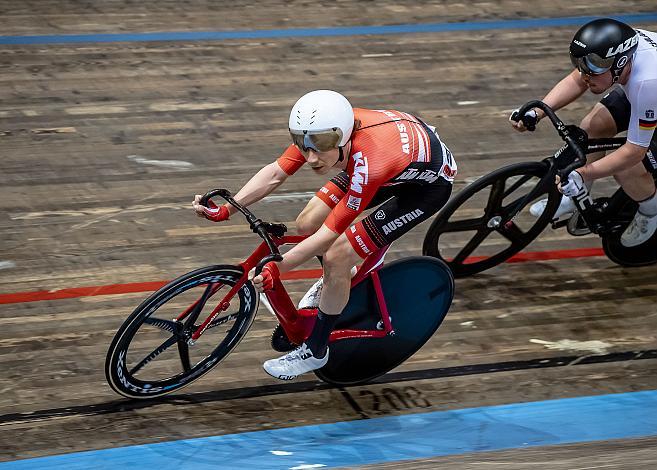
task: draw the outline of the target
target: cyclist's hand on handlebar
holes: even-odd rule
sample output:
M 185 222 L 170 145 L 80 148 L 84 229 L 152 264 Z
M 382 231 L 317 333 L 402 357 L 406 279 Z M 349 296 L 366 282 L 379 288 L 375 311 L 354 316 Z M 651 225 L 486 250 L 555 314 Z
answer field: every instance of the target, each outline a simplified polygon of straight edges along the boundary
M 260 274 L 256 276 L 255 273 L 255 268 L 250 271 L 248 277 L 253 283 L 256 290 L 261 293 L 273 289 L 274 280 L 280 278 L 280 273 L 277 264 L 272 261 L 266 264 L 265 264 Z
M 197 216 L 202 217 L 215 222 L 221 222 L 229 219 L 230 214 L 226 205 L 218 206 L 211 200 L 208 200 L 208 205 L 207 207 L 200 204 L 201 197 L 203 196 L 196 194 L 192 204 Z
M 534 131 L 539 120 L 538 114 L 534 108 L 526 112 L 524 117 L 522 119 L 518 113 L 519 109 L 515 109 L 509 117 L 509 121 L 513 128 L 520 132 L 524 132 L 527 130 Z
M 561 182 L 557 175 L 557 184 L 559 184 L 559 189 L 564 195 L 572 198 L 579 199 L 585 196 L 588 192 L 588 190 L 581 175 L 578 171 L 574 170 L 568 174 L 568 180 L 565 184 Z

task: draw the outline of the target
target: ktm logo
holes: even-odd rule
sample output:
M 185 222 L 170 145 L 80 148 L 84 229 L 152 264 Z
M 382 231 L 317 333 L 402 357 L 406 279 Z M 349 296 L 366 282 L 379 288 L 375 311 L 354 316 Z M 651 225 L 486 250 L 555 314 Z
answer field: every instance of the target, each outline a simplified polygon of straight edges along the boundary
M 352 156 L 354 160 L 354 167 L 353 174 L 351 178 L 351 190 L 359 194 L 362 194 L 362 186 L 367 184 L 368 180 L 368 165 L 367 158 L 362 155 L 362 152 L 358 152 Z
M 610 47 L 606 55 L 607 58 L 620 54 L 627 51 L 638 43 L 639 39 L 639 35 L 637 33 L 635 36 L 625 41 L 621 44 L 619 44 L 616 48 Z

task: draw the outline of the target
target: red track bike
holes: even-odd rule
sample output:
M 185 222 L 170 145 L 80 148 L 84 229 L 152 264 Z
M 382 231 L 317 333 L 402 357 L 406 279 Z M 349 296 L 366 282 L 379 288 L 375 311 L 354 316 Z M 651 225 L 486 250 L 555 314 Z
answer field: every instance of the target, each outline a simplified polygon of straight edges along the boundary
M 264 222 L 234 200 L 227 190 L 217 189 L 206 193 L 201 202 L 205 206 L 212 197 L 220 196 L 244 214 L 251 229 L 264 240 L 245 261 L 237 265 L 214 265 L 195 270 L 172 281 L 151 295 L 139 305 L 118 330 L 108 350 L 105 366 L 106 378 L 112 389 L 125 397 L 139 399 L 158 397 L 179 390 L 199 378 L 225 359 L 247 333 L 255 317 L 259 298 L 247 275 L 254 266 L 258 273 L 267 262 L 282 259 L 278 247 L 300 243 L 304 236 L 288 236 L 284 225 Z M 416 352 L 437 330 L 447 313 L 454 295 L 454 281 L 451 272 L 444 262 L 432 257 L 421 256 L 405 258 L 383 265 L 386 246 L 366 258 L 353 279 L 349 301 L 330 336 L 331 354 L 328 363 L 314 373 L 323 381 L 337 385 L 357 384 L 369 381 L 395 368 Z M 280 280 L 276 280 L 273 289 L 265 295 L 280 323 L 272 336 L 272 347 L 279 351 L 290 350 L 303 342 L 310 334 L 316 317 L 316 309 L 297 310 Z

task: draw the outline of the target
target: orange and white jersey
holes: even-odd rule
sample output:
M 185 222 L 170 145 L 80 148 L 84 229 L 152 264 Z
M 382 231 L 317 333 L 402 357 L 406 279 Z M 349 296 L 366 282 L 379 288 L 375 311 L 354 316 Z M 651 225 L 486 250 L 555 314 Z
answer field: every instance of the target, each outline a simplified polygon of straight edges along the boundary
M 351 138 L 351 146 L 346 172 L 349 177 L 349 186 L 346 194 L 332 210 L 325 222 L 328 228 L 338 233 L 343 233 L 360 213 L 366 208 L 380 187 L 402 184 L 451 184 L 457 170 L 456 164 L 449 150 L 440 140 L 434 129 L 410 114 L 393 110 L 371 110 L 354 108 L 356 126 Z M 302 153 L 292 144 L 277 161 L 283 170 L 290 175 L 296 172 L 306 161 Z

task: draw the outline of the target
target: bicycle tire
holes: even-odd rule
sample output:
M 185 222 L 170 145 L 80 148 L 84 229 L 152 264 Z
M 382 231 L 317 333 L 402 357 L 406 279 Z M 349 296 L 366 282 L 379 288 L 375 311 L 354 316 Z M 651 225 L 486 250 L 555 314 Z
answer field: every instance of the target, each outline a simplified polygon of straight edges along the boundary
M 627 247 L 623 246 L 620 239 L 623 232 L 634 216 L 635 213 L 638 208 L 638 204 L 628 198 L 627 202 L 621 209 L 617 217 L 623 220 L 623 225 L 616 231 L 602 235 L 602 245 L 605 255 L 612 261 L 620 266 L 629 267 L 638 267 L 651 265 L 657 263 L 657 232 L 648 240 L 640 245 L 633 247 Z
M 428 230 L 423 243 L 423 254 L 435 257 L 447 263 L 456 278 L 470 276 L 487 270 L 507 260 L 530 244 L 545 228 L 552 220 L 561 200 L 561 195 L 554 183 L 553 170 L 549 162 L 545 160 L 540 162 L 528 162 L 513 164 L 494 171 L 478 179 L 466 187 L 447 203 L 437 215 Z M 473 197 L 490 187 L 490 193 L 481 216 L 463 220 L 456 220 L 458 211 Z M 532 202 L 541 197 L 547 197 L 548 202 L 542 214 L 530 223 L 530 227 L 524 231 L 516 224 L 515 218 Z M 469 257 L 494 231 L 510 241 L 510 245 L 490 255 Z M 457 240 L 461 246 L 454 257 L 446 256 L 443 252 L 452 248 L 441 245 L 441 236 L 447 233 L 473 232 L 474 236 Z M 522 195 L 514 196 L 514 200 L 504 207 L 504 199 L 516 193 L 531 179 L 539 179 L 536 183 Z M 522 208 L 516 206 L 524 202 L 524 196 L 536 190 L 534 197 L 524 203 Z M 517 180 L 507 188 L 507 181 L 513 178 Z M 493 190 L 498 192 L 493 197 Z M 497 227 L 490 224 L 499 223 Z
M 366 383 L 400 365 L 421 348 L 436 331 L 446 316 L 454 296 L 454 279 L 446 264 L 435 258 L 420 256 L 401 259 L 385 265 L 378 272 L 395 335 L 388 335 L 382 338 L 354 338 L 335 341 L 329 345 L 329 359 L 327 364 L 314 373 L 323 381 L 340 386 Z M 349 301 L 334 329 L 374 329 L 381 319 L 371 278 L 367 278 L 352 289 Z M 415 292 L 413 298 L 408 295 Z
M 109 348 L 105 363 L 105 373 L 108 384 L 115 392 L 128 398 L 141 399 L 158 397 L 179 390 L 198 379 L 221 362 L 239 343 L 251 326 L 258 306 L 258 298 L 252 283 L 246 282 L 238 291 L 231 301 L 231 309 L 236 311 L 227 315 L 221 314 L 212 322 L 204 333 L 192 346 L 178 345 L 178 339 L 182 338 L 182 323 L 154 316 L 154 314 L 167 305 L 175 311 L 181 312 L 172 300 L 193 294 L 192 289 L 199 287 L 212 291 L 208 285 L 233 287 L 242 276 L 242 268 L 238 266 L 216 265 L 198 269 L 175 279 L 152 294 L 138 306 L 119 328 Z M 160 331 L 171 337 L 166 341 L 175 341 L 177 347 L 187 348 L 187 369 L 183 353 L 180 349 L 181 372 L 161 379 L 147 379 L 136 377 L 138 371 L 141 375 L 143 369 L 166 351 L 171 344 L 158 353 L 158 351 L 166 342 L 155 348 L 152 352 L 153 358 L 147 355 L 130 370 L 128 364 L 132 355 L 140 358 L 143 353 L 130 352 L 131 344 L 138 333 L 150 338 Z M 210 339 L 209 331 L 228 322 L 229 318 L 232 326 L 228 327 L 225 337 L 219 342 L 210 344 L 211 351 L 207 355 L 204 350 L 198 351 L 202 358 L 191 367 L 190 352 L 199 347 L 202 341 Z M 197 321 L 201 322 L 208 316 L 209 313 L 202 312 Z M 214 306 L 208 301 L 217 291 L 213 291 L 203 305 Z M 144 324 L 150 326 L 147 332 L 139 333 Z M 220 299 L 228 291 L 221 288 L 222 296 L 217 296 L 214 300 Z M 192 332 L 199 325 L 195 323 L 187 331 Z M 147 346 L 146 351 L 150 350 L 153 346 Z

